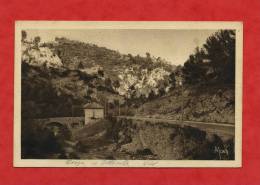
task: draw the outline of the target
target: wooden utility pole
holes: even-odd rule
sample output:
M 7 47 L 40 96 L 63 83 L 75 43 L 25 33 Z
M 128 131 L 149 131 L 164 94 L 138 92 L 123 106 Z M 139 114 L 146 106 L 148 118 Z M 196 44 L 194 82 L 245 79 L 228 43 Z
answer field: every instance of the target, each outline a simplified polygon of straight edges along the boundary
M 109 105 L 107 99 L 106 101 L 106 117 L 108 117 L 109 111 Z
M 106 102 L 104 102 L 104 117 L 106 117 Z
M 183 106 L 184 102 L 183 98 L 184 100 L 183 93 L 183 85 L 182 81 L 180 81 L 181 89 L 181 97 L 182 101 L 181 106 L 181 119 L 182 125 L 184 125 L 183 121 L 184 111 L 184 104 Z

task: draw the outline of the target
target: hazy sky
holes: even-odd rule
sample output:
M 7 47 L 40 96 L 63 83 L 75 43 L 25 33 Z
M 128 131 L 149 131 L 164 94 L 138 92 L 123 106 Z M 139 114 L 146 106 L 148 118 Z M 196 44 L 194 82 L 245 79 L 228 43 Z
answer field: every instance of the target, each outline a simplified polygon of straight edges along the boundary
M 145 30 L 117 29 L 96 29 L 94 30 L 27 30 L 27 38 L 30 39 L 34 38 L 36 36 L 40 36 L 43 42 L 53 41 L 55 37 L 65 37 L 69 39 L 95 44 L 106 47 L 110 49 L 116 50 L 121 53 L 126 54 L 130 53 L 134 55 L 140 54 L 141 56 L 145 56 L 145 53 L 148 52 L 153 56 L 163 58 L 176 65 L 184 63 L 197 46 L 201 47 L 205 42 L 207 37 L 218 30 L 169 30 L 149 29 Z

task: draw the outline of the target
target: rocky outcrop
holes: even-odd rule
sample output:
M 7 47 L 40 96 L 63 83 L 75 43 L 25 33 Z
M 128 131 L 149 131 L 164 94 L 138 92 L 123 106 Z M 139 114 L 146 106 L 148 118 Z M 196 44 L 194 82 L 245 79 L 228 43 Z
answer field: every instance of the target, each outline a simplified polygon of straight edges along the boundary
M 22 42 L 22 51 L 21 60 L 33 66 L 41 66 L 46 65 L 46 67 L 50 67 L 57 68 L 62 67 L 62 65 L 63 65 L 61 60 L 50 48 L 42 46 L 36 47 L 33 43 L 27 42 Z
M 234 145 L 233 136 L 220 138 L 220 137 L 214 134 L 207 133 L 198 129 L 190 127 L 182 127 L 175 125 L 171 125 L 164 123 L 155 123 L 140 121 L 134 121 L 125 119 L 121 119 L 116 122 L 114 121 L 112 132 L 117 142 L 117 150 L 121 152 L 126 152 L 131 154 L 137 158 L 143 159 L 143 155 L 150 155 L 153 159 L 170 160 L 188 159 L 199 160 L 210 160 L 214 159 L 219 160 L 230 160 L 234 159 Z
M 185 87 L 182 95 L 181 88 L 177 88 L 166 95 L 150 102 L 146 103 L 142 106 L 141 106 L 137 112 L 137 116 L 146 116 L 158 118 L 164 118 L 171 119 L 180 120 L 182 115 L 182 105 L 183 107 L 183 119 L 189 121 L 215 122 L 228 123 L 235 123 L 235 94 L 234 87 L 226 86 L 202 87 L 190 87 Z

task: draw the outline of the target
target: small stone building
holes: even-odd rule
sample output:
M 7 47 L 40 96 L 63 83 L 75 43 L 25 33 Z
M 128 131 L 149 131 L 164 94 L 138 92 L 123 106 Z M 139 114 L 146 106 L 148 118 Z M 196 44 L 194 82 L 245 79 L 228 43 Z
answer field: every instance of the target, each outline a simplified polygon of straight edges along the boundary
M 89 124 L 94 122 L 100 119 L 103 119 L 104 117 L 104 107 L 101 105 L 97 103 L 93 102 L 94 103 L 88 103 L 84 105 L 85 120 L 85 124 Z

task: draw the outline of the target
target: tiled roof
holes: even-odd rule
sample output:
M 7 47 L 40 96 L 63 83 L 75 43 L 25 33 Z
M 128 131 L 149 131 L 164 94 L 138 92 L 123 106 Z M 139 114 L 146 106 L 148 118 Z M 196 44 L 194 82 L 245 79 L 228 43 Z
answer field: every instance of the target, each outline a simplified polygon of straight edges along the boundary
M 86 110 L 86 108 L 91 109 L 101 109 L 105 108 L 101 105 L 95 102 L 91 102 L 93 103 L 88 103 L 83 106 Z

